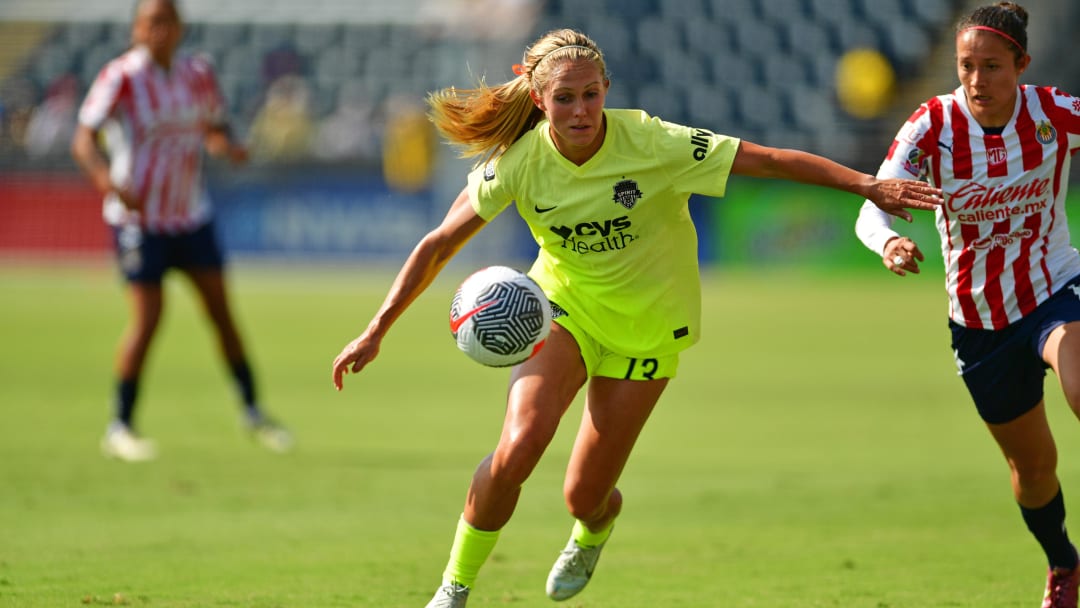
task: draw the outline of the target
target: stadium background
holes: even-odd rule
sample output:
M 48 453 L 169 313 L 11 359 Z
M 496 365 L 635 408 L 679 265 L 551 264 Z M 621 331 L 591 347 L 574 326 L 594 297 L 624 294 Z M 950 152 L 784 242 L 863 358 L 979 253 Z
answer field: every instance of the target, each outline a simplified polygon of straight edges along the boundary
M 148 373 L 143 429 L 163 447 L 163 458 L 150 467 L 116 466 L 95 454 L 107 415 L 112 348 L 128 314 L 104 242 L 97 198 L 74 172 L 63 135 L 31 153 L 26 130 L 57 77 L 71 72 L 82 96 L 83 73 L 124 45 L 132 0 L 0 0 L 0 141 L 0 332 L 9 348 L 0 349 L 0 487 L 0 543 L 0 607 L 119 606 L 167 607 L 422 606 L 443 565 L 469 471 L 499 431 L 505 376 L 455 355 L 444 324 L 453 274 L 415 304 L 383 348 L 378 369 L 335 394 L 327 382 L 327 364 L 382 300 L 389 277 L 375 263 L 398 265 L 416 236 L 441 214 L 468 166 L 439 145 L 419 189 L 404 173 L 384 174 L 384 155 L 420 170 L 424 154 L 380 143 L 429 142 L 423 134 L 394 140 L 384 114 L 356 113 L 338 135 L 371 134 L 366 155 L 275 157 L 257 149 L 257 162 L 236 173 L 214 164 L 210 175 L 231 249 L 243 259 L 234 294 L 271 407 L 299 436 L 297 453 L 273 460 L 237 436 L 226 380 L 212 358 L 204 318 L 180 281 L 169 281 L 169 318 Z M 724 202 L 694 204 L 719 280 L 705 280 L 705 340 L 688 353 L 639 445 L 624 486 L 635 502 L 604 572 L 583 601 L 594 608 L 643 606 L 999 608 L 1033 604 L 1043 589 L 1040 551 L 1017 520 L 999 451 L 978 423 L 954 371 L 933 264 L 916 280 L 896 280 L 859 246 L 850 231 L 857 201 L 824 191 L 735 179 Z M 237 131 L 249 138 L 267 93 L 260 47 L 283 30 L 300 57 L 316 125 L 353 94 L 373 108 L 407 109 L 427 88 L 468 82 L 467 66 L 493 80 L 507 78 L 524 42 L 557 23 L 591 29 L 612 57 L 613 103 L 669 104 L 665 89 L 688 106 L 687 86 L 650 63 L 629 61 L 676 48 L 640 32 L 656 23 L 712 25 L 713 36 L 688 47 L 710 70 L 698 86 L 731 91 L 738 73 L 792 96 L 758 61 L 733 62 L 715 76 L 717 59 L 745 58 L 736 29 L 763 23 L 784 28 L 782 54 L 799 67 L 824 52 L 791 49 L 789 19 L 827 17 L 826 25 L 805 27 L 833 46 L 842 21 L 884 45 L 882 29 L 861 16 L 867 4 L 881 11 L 874 24 L 915 24 L 941 2 L 829 2 L 708 3 L 696 17 L 636 0 L 537 4 L 534 23 L 526 5 L 471 2 L 483 16 L 464 17 L 457 2 L 183 0 L 192 45 L 213 52 L 229 88 Z M 538 586 L 569 524 L 558 498 L 574 425 L 565 423 L 484 574 L 476 606 L 550 606 Z M 827 119 L 797 137 L 806 146 L 873 171 L 898 124 L 922 97 L 953 87 L 948 30 L 962 7 L 952 4 L 944 25 L 924 28 L 924 58 L 898 73 L 900 94 L 878 119 L 848 117 L 826 76 L 814 96 Z M 1053 82 L 1076 91 L 1074 1 L 1032 2 L 1033 82 Z M 1048 411 L 1055 423 L 1063 479 L 1080 479 L 1079 430 L 1061 396 L 1048 386 Z M 468 261 L 516 256 L 529 245 L 510 216 L 466 250 Z M 737 100 L 724 93 L 700 125 L 779 143 L 743 119 Z M 386 96 L 366 92 L 369 79 L 388 82 Z M 799 260 L 800 267 L 758 272 L 758 268 Z M 98 260 L 90 267 L 68 263 L 76 254 Z M 804 272 L 806 261 L 843 272 Z M 754 116 L 770 102 L 752 99 Z M 615 57 L 621 35 L 627 55 Z
M 236 132 L 250 144 L 255 162 L 239 171 L 211 163 L 208 178 L 227 247 L 236 255 L 271 260 L 397 262 L 438 218 L 461 185 L 469 165 L 436 139 L 423 115 L 423 94 L 439 87 L 509 79 L 525 44 L 551 28 L 567 26 L 589 32 L 605 50 L 613 80 L 609 107 L 639 107 L 664 118 L 773 145 L 810 149 L 872 173 L 898 127 L 920 100 L 955 86 L 950 32 L 959 15 L 981 2 L 940 0 L 555 0 L 233 1 L 189 0 L 180 2 L 187 24 L 185 48 L 213 55 Z M 0 252 L 9 259 L 59 260 L 108 256 L 108 236 L 99 218 L 99 199 L 78 175 L 67 151 L 76 109 L 99 67 L 127 46 L 131 0 L 3 0 L 0 5 Z M 829 191 L 735 178 L 722 205 L 695 204 L 705 262 L 751 265 L 793 263 L 876 267 L 851 234 L 856 207 Z M 1035 61 L 1025 80 L 1080 92 L 1080 58 L 1070 46 L 1080 23 L 1080 4 L 1064 0 L 1028 0 L 1030 45 Z M 528 260 L 534 248 L 520 220 L 506 213 L 463 252 L 465 263 Z M 932 223 L 923 219 L 913 229 L 934 261 Z

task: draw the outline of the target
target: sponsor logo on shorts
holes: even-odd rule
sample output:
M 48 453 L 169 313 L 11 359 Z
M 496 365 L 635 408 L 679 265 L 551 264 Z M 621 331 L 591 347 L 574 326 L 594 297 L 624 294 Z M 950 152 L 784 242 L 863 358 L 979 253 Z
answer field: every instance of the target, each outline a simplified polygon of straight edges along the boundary
M 960 357 L 958 349 L 954 349 L 954 362 L 958 369 L 958 374 L 962 375 L 964 367 L 966 364 Z

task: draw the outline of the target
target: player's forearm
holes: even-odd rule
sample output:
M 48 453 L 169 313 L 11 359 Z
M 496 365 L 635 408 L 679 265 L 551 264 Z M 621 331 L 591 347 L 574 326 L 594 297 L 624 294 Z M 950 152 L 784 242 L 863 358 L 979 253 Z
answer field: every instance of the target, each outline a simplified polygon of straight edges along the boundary
M 865 198 L 869 197 L 875 178 L 871 175 L 860 172 L 821 156 L 797 150 L 762 147 L 744 142 L 737 155 L 733 172 L 756 177 L 784 179 L 796 182 L 833 188 L 856 194 Z
M 215 157 L 226 158 L 235 164 L 240 164 L 246 162 L 248 154 L 245 146 L 234 139 L 230 129 L 226 124 L 209 128 L 204 137 L 204 146 L 208 154 Z
M 900 235 L 892 229 L 893 217 L 876 206 L 873 202 L 868 200 L 862 205 L 855 227 L 856 235 L 865 246 L 876 254 L 881 256 L 888 241 Z
M 414 249 L 399 272 L 382 305 L 368 326 L 368 330 L 381 336 L 386 334 L 390 327 L 433 281 L 450 257 L 438 254 L 439 248 L 429 234 Z
M 111 179 L 108 163 L 98 149 L 93 138 L 93 133 L 84 127 L 80 127 L 73 138 L 70 150 L 73 158 L 78 166 L 100 193 L 106 194 L 114 189 Z
M 415 247 L 399 272 L 382 306 L 369 325 L 368 330 L 381 336 L 404 311 L 433 281 L 449 261 L 486 223 L 472 208 L 467 189 L 463 189 L 454 202 L 440 226 L 428 233 Z

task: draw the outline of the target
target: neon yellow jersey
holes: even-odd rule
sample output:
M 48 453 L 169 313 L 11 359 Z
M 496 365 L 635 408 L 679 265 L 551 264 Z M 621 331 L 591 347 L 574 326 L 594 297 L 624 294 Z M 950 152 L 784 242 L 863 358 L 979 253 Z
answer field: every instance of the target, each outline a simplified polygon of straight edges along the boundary
M 468 174 L 468 192 L 477 214 L 490 221 L 513 201 L 541 249 L 528 274 L 537 281 L 551 301 L 566 311 L 582 328 L 612 351 L 631 357 L 651 357 L 676 353 L 696 343 L 700 336 L 701 295 L 696 233 L 687 205 L 691 193 L 722 197 L 740 140 L 703 130 L 664 122 L 639 110 L 607 110 L 605 142 L 595 155 L 581 166 L 574 165 L 555 149 L 546 120 L 516 141 L 502 156 Z

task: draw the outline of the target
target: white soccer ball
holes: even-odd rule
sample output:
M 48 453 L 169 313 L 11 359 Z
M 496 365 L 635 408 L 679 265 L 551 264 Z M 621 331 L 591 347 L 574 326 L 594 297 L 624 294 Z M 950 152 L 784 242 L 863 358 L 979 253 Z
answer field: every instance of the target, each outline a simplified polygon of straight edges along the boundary
M 534 281 L 522 272 L 506 266 L 490 266 L 477 271 L 466 278 L 455 292 L 450 309 L 449 321 L 451 332 L 460 350 L 477 362 L 490 367 L 507 367 L 526 361 L 540 350 L 549 334 L 551 319 L 551 306 L 544 293 Z

